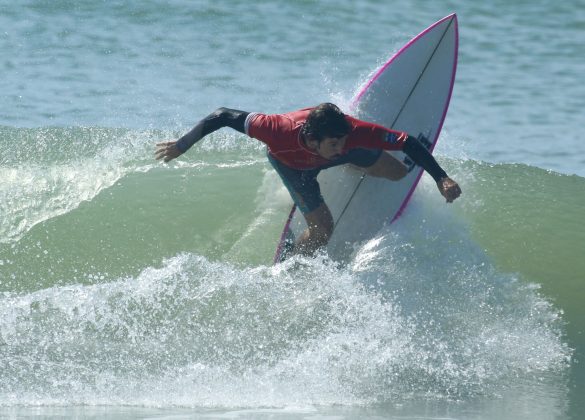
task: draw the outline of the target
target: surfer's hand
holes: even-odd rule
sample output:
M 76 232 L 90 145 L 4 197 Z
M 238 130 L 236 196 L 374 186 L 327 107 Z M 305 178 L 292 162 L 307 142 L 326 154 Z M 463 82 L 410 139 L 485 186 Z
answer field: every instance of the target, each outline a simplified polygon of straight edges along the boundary
M 155 144 L 157 148 L 155 154 L 156 160 L 164 159 L 164 162 L 168 162 L 176 158 L 183 153 L 178 149 L 177 145 L 177 141 L 170 141 L 168 142 L 163 142 Z
M 455 181 L 448 177 L 444 177 L 437 183 L 440 193 L 445 197 L 447 202 L 450 203 L 452 202 L 461 195 L 461 189 Z

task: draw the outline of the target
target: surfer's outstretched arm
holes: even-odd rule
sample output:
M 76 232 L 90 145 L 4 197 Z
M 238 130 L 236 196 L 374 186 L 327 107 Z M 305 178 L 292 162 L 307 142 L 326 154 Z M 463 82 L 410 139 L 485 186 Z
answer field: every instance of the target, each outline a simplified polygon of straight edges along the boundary
M 155 154 L 157 160 L 163 159 L 166 163 L 184 153 L 191 147 L 207 135 L 223 127 L 230 127 L 240 132 L 245 134 L 245 120 L 249 113 L 247 112 L 221 107 L 200 121 L 193 129 L 176 141 L 163 142 L 156 144 L 157 148 Z
M 426 147 L 415 137 L 409 136 L 405 142 L 403 148 L 403 152 L 407 154 L 416 164 L 422 167 L 425 171 L 431 175 L 437 184 L 440 192 L 449 203 L 452 202 L 461 195 L 461 189 L 457 183 L 449 177 L 446 173 L 440 166 Z

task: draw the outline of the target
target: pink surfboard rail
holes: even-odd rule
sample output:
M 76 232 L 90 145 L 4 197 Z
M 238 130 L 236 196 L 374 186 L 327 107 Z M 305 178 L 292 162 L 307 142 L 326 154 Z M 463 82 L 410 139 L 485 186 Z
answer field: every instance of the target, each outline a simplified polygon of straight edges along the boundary
M 429 32 L 444 22 L 453 19 L 455 34 L 455 51 L 453 65 L 452 75 L 450 83 L 449 91 L 438 128 L 434 139 L 432 140 L 430 149 L 431 153 L 434 149 L 443 126 L 449 106 L 454 86 L 458 59 L 458 53 L 459 43 L 457 15 L 454 13 L 438 21 L 417 35 L 395 54 L 383 65 L 363 89 L 357 94 L 356 98 L 351 102 L 354 107 L 358 104 L 360 99 L 368 89 L 393 61 Z M 421 169 L 416 179 L 399 209 L 393 217 L 390 223 L 392 223 L 401 216 L 412 196 L 422 176 L 423 172 Z

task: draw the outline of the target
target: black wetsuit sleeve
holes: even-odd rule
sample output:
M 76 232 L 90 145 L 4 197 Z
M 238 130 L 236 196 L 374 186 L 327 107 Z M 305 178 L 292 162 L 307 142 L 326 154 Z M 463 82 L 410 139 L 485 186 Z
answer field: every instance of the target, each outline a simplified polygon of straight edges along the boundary
M 190 131 L 179 139 L 176 144 L 177 148 L 183 153 L 204 137 L 209 134 L 223 127 L 230 127 L 244 134 L 245 134 L 245 120 L 249 113 L 232 109 L 224 108 L 220 108 L 215 111 L 203 119 Z
M 446 173 L 440 166 L 425 146 L 415 137 L 409 136 L 405 142 L 403 148 L 403 152 L 418 165 L 422 167 L 427 172 L 432 176 L 435 182 L 439 182 L 442 178 L 448 177 Z

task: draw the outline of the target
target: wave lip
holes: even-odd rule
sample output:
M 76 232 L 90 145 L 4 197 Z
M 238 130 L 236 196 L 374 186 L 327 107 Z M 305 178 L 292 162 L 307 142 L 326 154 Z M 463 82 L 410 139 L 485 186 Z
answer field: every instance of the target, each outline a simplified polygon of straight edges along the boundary
M 137 170 L 135 163 L 153 133 L 137 133 L 126 130 L 89 127 L 21 129 L 6 127 L 0 127 L 4 143 L 0 151 L 0 161 L 4 163 L 0 169 L 0 213 L 3 217 L 0 223 L 0 243 L 15 243 L 34 226 L 40 223 L 73 210 L 83 201 L 89 201 L 102 191 L 112 186 L 127 173 Z

